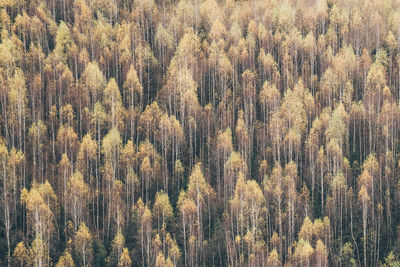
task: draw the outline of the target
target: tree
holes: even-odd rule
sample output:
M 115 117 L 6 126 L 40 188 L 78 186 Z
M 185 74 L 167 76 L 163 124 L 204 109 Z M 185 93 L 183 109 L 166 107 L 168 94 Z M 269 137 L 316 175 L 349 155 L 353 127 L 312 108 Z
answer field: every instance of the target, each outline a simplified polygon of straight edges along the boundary
M 162 253 L 161 251 L 157 256 L 156 261 L 156 262 L 155 266 L 158 267 L 164 267 L 165 265 L 165 259 L 163 254 Z
M 367 266 L 367 222 L 368 208 L 370 200 L 370 198 L 364 185 L 363 184 L 358 194 L 360 202 L 361 202 L 362 206 L 362 210 L 363 228 L 363 241 L 364 257 L 363 255 L 364 261 L 364 266 Z
M 68 178 L 73 174 L 72 167 L 71 163 L 67 155 L 65 154 L 66 153 L 62 154 L 61 159 L 59 165 L 59 173 L 61 177 L 61 185 L 57 185 L 59 186 L 59 188 L 58 192 L 62 192 L 61 198 L 62 196 L 61 203 L 64 205 L 62 206 L 66 205 L 67 195 L 67 188 Z M 64 224 L 66 221 L 66 216 L 64 216 Z
M 96 102 L 100 100 L 101 95 L 103 91 L 106 86 L 106 81 L 103 74 L 100 69 L 97 63 L 98 62 L 90 62 L 86 67 L 81 77 L 81 81 L 85 87 L 86 86 L 89 90 L 91 99 L 91 106 L 93 106 Z
M 127 100 L 128 106 L 128 113 L 130 113 L 129 119 L 131 138 L 133 141 L 136 130 L 135 122 L 136 123 L 134 114 L 135 114 L 137 109 L 142 110 L 143 102 L 143 88 L 140 82 L 135 69 L 132 63 L 126 75 L 125 83 L 124 81 L 123 87 L 126 93 L 123 95 Z
M 105 157 L 105 169 L 103 187 L 103 193 L 106 197 L 109 206 L 107 212 L 107 234 L 109 234 L 110 225 L 112 216 L 116 211 L 111 209 L 112 191 L 112 187 L 117 178 L 119 163 L 120 154 L 122 146 L 122 141 L 120 136 L 120 132 L 116 128 L 112 128 L 107 135 L 103 138 L 102 143 L 102 152 Z M 104 213 L 104 202 L 103 204 L 103 215 Z
M 161 228 L 165 228 L 167 227 L 166 223 L 173 215 L 173 210 L 171 205 L 169 199 L 168 195 L 162 191 L 156 193 L 156 195 L 153 210 L 153 214 L 157 214 L 157 220 L 158 232 L 160 233 Z M 160 220 L 160 216 L 161 218 L 161 223 Z
M 39 184 L 34 180 L 32 187 L 29 191 L 25 188 L 21 190 L 21 203 L 25 205 L 27 212 L 27 222 L 32 231 L 35 238 L 31 246 L 30 251 L 35 265 L 42 266 L 48 264 L 49 262 L 48 250 L 51 239 L 54 232 L 54 219 L 57 215 L 57 198 L 51 186 L 47 181 L 43 184 Z
M 312 240 L 313 229 L 313 225 L 311 221 L 308 217 L 306 217 L 303 222 L 303 224 L 300 229 L 299 234 L 299 238 L 304 240 L 307 241 L 311 242 Z
M 83 221 L 80 225 L 78 230 L 75 235 L 74 246 L 76 254 L 79 255 L 81 261 L 83 266 L 85 266 L 90 265 L 92 257 L 92 237 L 89 231 L 89 230 L 84 222 Z
M 59 150 L 60 154 L 66 154 L 70 160 L 75 160 L 76 153 L 78 148 L 78 136 L 72 127 L 63 125 L 58 129 L 57 136 L 57 146 Z
M 327 249 L 321 240 L 318 240 L 316 244 L 316 247 L 314 252 L 315 254 L 315 260 L 316 266 L 327 266 L 328 264 L 328 254 Z
M 13 76 L 8 79 L 8 85 L 9 89 L 8 94 L 8 98 L 9 106 L 8 110 L 9 114 L 8 116 L 8 121 L 10 128 L 10 138 L 7 142 L 13 147 L 17 147 L 24 151 L 25 145 L 26 119 L 27 92 L 26 85 L 26 81 L 24 73 L 21 69 L 17 68 L 15 71 Z
M 90 134 L 86 134 L 83 138 L 81 143 L 77 157 L 77 171 L 83 174 L 87 179 L 89 184 L 87 189 L 89 194 L 90 191 L 91 198 L 87 198 L 87 201 L 92 203 L 96 206 L 92 211 L 92 215 L 93 221 L 98 230 L 99 224 L 98 220 L 99 216 L 99 198 L 100 184 L 99 177 L 97 177 L 97 172 L 95 168 L 97 164 L 97 145 L 95 140 L 93 140 Z
M 287 195 L 287 203 L 288 205 L 287 210 L 288 216 L 287 214 L 289 227 L 288 238 L 289 244 L 294 241 L 294 234 L 291 229 L 295 228 L 296 224 L 295 219 L 295 214 L 297 199 L 299 198 L 301 199 L 301 196 L 298 198 L 296 188 L 298 182 L 297 165 L 292 161 L 286 165 L 284 170 L 285 176 L 286 187 Z M 308 202 L 306 199 L 300 202 L 305 204 L 305 216 L 307 216 L 307 206 Z M 299 235 L 299 237 L 301 233 L 301 229 Z M 309 197 L 308 195 L 305 197 Z M 303 238 L 306 240 L 308 239 Z M 307 192 L 308 194 L 308 189 Z
M 65 250 L 62 256 L 61 255 L 56 265 L 56 267 L 75 267 L 75 264 L 71 255 L 68 251 L 69 250 Z
M 227 201 L 233 195 L 234 191 L 234 187 L 236 183 L 239 173 L 241 173 L 245 176 L 246 175 L 248 171 L 247 169 L 247 165 L 245 161 L 240 154 L 236 152 L 232 152 L 229 158 L 225 161 L 224 168 L 224 200 Z
M 310 266 L 311 262 L 311 257 L 314 251 L 314 250 L 308 241 L 303 240 L 305 239 L 301 239 L 297 242 L 294 254 L 294 263 L 300 264 L 300 266 Z
M 66 62 L 66 61 L 71 53 L 73 43 L 68 26 L 64 23 L 62 20 L 58 28 L 56 37 L 55 42 L 56 40 L 55 53 L 56 57 L 60 58 L 62 61 Z
M 280 266 L 279 256 L 275 248 L 274 250 L 272 250 L 269 254 L 269 256 L 267 262 L 268 265 L 271 266 L 275 267 Z
M 350 266 L 355 266 L 356 264 L 356 262 L 354 258 L 353 259 L 354 254 L 352 245 L 349 241 L 348 243 L 345 243 L 341 248 L 340 253 L 341 263 L 346 264 Z
M 196 221 L 196 217 L 198 213 L 198 209 L 195 202 L 190 198 L 188 196 L 186 192 L 182 190 L 180 193 L 179 198 L 177 203 L 182 223 L 184 244 L 183 243 L 184 251 L 184 260 L 185 264 L 191 264 L 193 261 L 193 252 L 190 248 L 188 252 L 188 239 L 193 236 L 194 229 L 194 225 Z
M 164 246 L 166 246 L 167 254 L 168 255 L 166 263 L 168 266 L 168 264 L 173 266 L 177 266 L 177 265 L 181 258 L 181 252 L 177 242 L 175 239 L 174 240 L 168 232 L 166 235 Z M 171 263 L 168 262 L 170 261 Z
M 167 157 L 168 149 L 170 144 L 171 128 L 171 124 L 168 115 L 164 114 L 161 116 L 160 123 L 160 127 L 161 135 L 159 139 L 162 139 L 159 141 L 161 144 L 162 149 L 163 167 L 163 179 L 164 189 L 167 193 L 168 191 L 168 174 Z
M 129 94 L 128 102 L 130 107 L 134 108 L 138 106 L 141 108 L 142 106 L 142 102 L 143 90 L 142 85 L 141 85 L 135 69 L 133 65 L 131 64 L 126 76 L 126 79 L 124 84 L 124 88 Z
M 43 158 L 44 158 L 46 136 L 47 128 L 43 121 L 39 120 L 38 122 L 32 124 L 28 131 L 28 136 L 30 139 L 32 145 L 33 157 L 33 173 L 40 177 L 40 180 L 43 181 L 43 168 L 44 162 Z
M 14 41 L 13 43 L 13 39 L 8 37 L 1 41 L 0 50 L 1 60 L 0 62 L 2 66 L 6 68 L 6 73 L 8 78 L 9 77 L 14 69 L 15 69 L 20 60 L 22 59 L 21 54 L 21 47 L 19 47 Z M 9 19 L 10 19 L 7 14 L 5 14 L 8 18 Z M 4 15 L 2 16 L 6 19 Z
M 222 194 L 223 192 L 225 195 L 225 191 L 221 192 L 221 164 L 225 169 L 224 165 L 226 161 L 231 154 L 233 150 L 232 137 L 232 133 L 230 128 L 226 128 L 224 132 L 220 131 L 217 138 L 216 142 L 217 144 L 216 149 L 215 151 L 217 155 L 216 156 L 217 160 L 216 165 L 217 170 L 216 171 L 217 179 L 216 177 L 217 183 L 217 189 L 218 193 Z M 225 176 L 224 174 L 224 176 L 224 189 L 226 185 Z
M 88 200 L 86 196 L 89 192 L 89 189 L 86 183 L 84 182 L 82 174 L 79 172 L 75 172 L 70 178 L 67 184 L 67 206 L 69 206 L 69 213 L 72 218 L 73 223 L 74 227 L 74 231 L 77 231 L 80 226 L 85 214 L 86 204 Z
M 391 251 L 385 259 L 385 264 L 382 266 L 387 266 L 389 267 L 398 265 L 400 263 L 397 256 L 392 252 L 394 251 Z
M 22 267 L 25 265 L 29 265 L 29 258 L 28 251 L 25 246 L 24 241 L 23 243 L 22 241 L 18 243 L 14 249 L 13 255 L 14 261 L 15 264 L 20 266 Z
M 341 102 L 333 112 L 326 134 L 329 139 L 336 139 L 340 147 L 342 148 L 345 144 L 344 142 L 347 130 L 346 124 L 347 118 L 347 114 L 342 103 Z
M 171 147 L 171 160 L 176 163 L 179 159 L 184 143 L 184 132 L 181 125 L 180 121 L 176 119 L 176 117 L 172 115 L 171 117 L 170 115 L 171 135 L 172 142 Z M 178 189 L 180 184 L 178 179 Z
M 97 140 L 97 148 L 96 169 L 96 182 L 99 187 L 100 184 L 100 176 L 99 169 L 101 153 L 101 144 L 102 146 L 101 137 L 101 133 L 102 127 L 106 119 L 106 114 L 104 110 L 104 108 L 100 102 L 96 102 L 94 106 L 93 110 L 91 114 L 92 120 L 91 118 L 92 123 L 94 126 L 95 130 L 94 130 Z M 101 189 L 97 187 L 97 191 Z
M 180 160 L 178 159 L 175 163 L 174 169 L 174 173 L 176 177 L 177 183 L 177 187 L 180 191 L 181 183 L 183 183 L 183 177 L 184 169 L 182 164 Z
M 151 139 L 153 139 L 154 134 L 156 131 L 157 125 L 159 125 L 160 120 L 162 113 L 157 102 L 153 102 L 151 105 L 147 105 L 144 111 L 141 115 L 139 121 L 140 129 L 142 133 L 145 133 L 146 138 Z M 152 133 L 153 135 L 150 134 Z
M 92 166 L 93 162 L 96 158 L 96 153 L 97 145 L 90 134 L 86 134 L 83 138 L 81 143 L 77 157 L 77 164 L 80 172 L 85 174 L 86 172 L 88 176 L 92 176 Z
M 41 267 L 44 266 L 49 266 L 50 258 L 49 253 L 49 249 L 40 235 L 37 235 L 33 241 L 29 250 L 30 257 L 32 258 L 33 264 L 35 266 Z
M 196 203 L 197 213 L 197 228 L 198 238 L 196 246 L 199 246 L 200 251 L 202 250 L 203 236 L 203 216 L 202 212 L 205 207 L 206 203 L 210 204 L 209 203 L 214 194 L 213 190 L 209 184 L 208 184 L 204 178 L 200 163 L 197 163 L 193 169 L 191 174 L 189 178 L 189 181 L 187 189 L 187 193 L 188 197 L 192 199 Z
M 254 180 L 249 180 L 245 183 L 243 174 L 239 172 L 239 177 L 236 185 L 234 197 L 231 200 L 231 224 L 230 229 L 236 229 L 231 233 L 232 237 L 232 240 L 240 240 L 240 242 L 236 241 L 237 244 L 231 244 L 236 247 L 239 252 L 239 257 L 243 257 L 244 250 L 245 252 L 243 241 L 246 243 L 248 252 L 248 262 L 252 263 L 254 257 L 258 258 L 261 256 L 257 248 L 263 241 L 260 235 L 260 215 L 265 201 L 263 193 L 257 182 Z
M 281 124 L 286 124 L 286 127 L 284 127 L 290 131 L 286 132 L 287 136 L 284 138 L 291 141 L 290 134 L 295 133 L 301 136 L 304 132 L 306 128 L 307 122 L 306 110 L 305 110 L 303 102 L 301 100 L 304 95 L 304 87 L 302 81 L 299 81 L 295 86 L 294 90 L 287 90 L 284 95 L 283 100 L 280 111 L 284 120 Z M 297 137 L 296 142 L 288 142 L 288 151 L 289 157 L 286 157 L 288 161 L 295 159 L 297 162 L 298 155 L 293 159 L 293 152 L 295 152 L 299 149 L 294 150 L 293 148 L 298 146 L 299 141 Z M 285 132 L 281 133 L 284 134 Z
M 283 251 L 282 242 L 283 233 L 282 222 L 283 224 L 282 214 L 283 194 L 283 190 L 284 190 L 282 181 L 283 179 L 282 168 L 279 163 L 275 163 L 275 165 L 272 171 L 271 178 L 266 180 L 264 183 L 264 189 L 271 197 L 275 202 L 278 215 L 278 222 L 279 238 L 280 236 L 279 243 L 279 251 L 282 255 Z
M 139 231 L 138 231 L 140 238 L 141 246 L 141 250 L 142 264 L 150 264 L 150 249 L 151 239 L 152 223 L 151 225 L 152 216 L 151 211 L 146 204 L 145 205 L 140 197 L 135 206 L 135 210 L 137 213 L 138 217 Z
M 255 236 L 258 226 L 260 213 L 265 200 L 261 189 L 258 184 L 255 180 L 250 180 L 246 182 L 245 200 L 246 206 L 248 210 L 248 215 L 250 219 L 250 230 L 251 228 L 253 233 Z
M 161 172 L 160 158 L 161 158 L 154 146 L 148 140 L 141 143 L 138 150 L 137 154 L 138 170 L 141 175 L 140 179 L 141 183 L 142 194 L 140 195 L 145 199 L 146 203 L 149 199 L 150 194 L 150 190 L 156 181 L 156 188 L 158 188 L 158 180 L 159 176 L 157 174 Z
M 239 143 L 239 152 L 242 156 L 246 162 L 249 157 L 249 147 L 251 147 L 250 143 L 251 139 L 251 137 L 249 133 L 249 129 L 248 129 L 244 120 L 244 114 L 242 110 L 240 110 L 239 113 L 239 117 L 237 121 L 236 130 L 235 128 L 236 137 Z
M 259 101 L 262 106 L 262 110 L 267 123 L 268 123 L 271 117 L 271 114 L 276 111 L 279 106 L 279 102 L 281 97 L 280 91 L 274 86 L 276 85 L 271 84 L 266 80 L 263 85 L 261 90 L 259 94 Z
M 118 230 L 112 242 L 112 250 L 109 258 L 110 264 L 118 264 L 119 267 L 119 264 L 124 252 L 123 251 L 127 248 L 124 248 L 125 244 L 125 238 L 121 231 L 122 230 Z M 129 251 L 128 254 L 128 258 L 130 261 L 129 256 Z M 126 255 L 123 256 L 126 257 Z
M 111 128 L 116 128 L 117 130 L 122 122 L 123 108 L 121 100 L 121 94 L 117 84 L 114 78 L 111 78 L 108 83 L 105 89 L 104 90 L 104 107 L 106 108 L 106 112 L 111 113 Z
M 126 214 L 125 208 L 126 210 L 124 199 L 123 201 L 124 195 L 124 191 L 123 184 L 120 180 L 116 180 L 113 182 L 112 189 L 111 198 L 109 204 L 109 210 L 111 210 L 111 217 L 109 221 L 111 221 L 112 220 L 115 224 L 117 231 L 122 231 L 120 230 L 124 227 L 125 219 L 124 215 Z
M 126 248 L 124 248 L 118 262 L 118 267 L 130 267 L 132 264 L 132 262 L 130 258 L 128 249 Z
M 4 211 L 2 215 L 4 223 L 7 243 L 7 258 L 8 266 L 10 260 L 11 254 L 10 231 L 12 225 L 11 216 L 11 201 L 12 189 L 10 184 L 9 186 L 8 176 L 8 172 L 7 167 L 9 154 L 7 148 L 4 144 L 0 144 L 0 150 L 1 172 L 2 190 L 2 201 L 1 206 Z M 11 183 L 12 185 L 12 180 Z
M 126 193 L 125 191 L 126 199 L 126 204 L 127 210 L 126 208 L 127 213 L 126 220 L 129 221 L 129 215 L 130 209 L 135 203 L 135 193 L 139 186 L 139 180 L 135 171 L 136 159 L 136 147 L 131 140 L 128 140 L 125 146 L 121 152 L 121 162 L 122 168 L 125 173 L 125 183 Z

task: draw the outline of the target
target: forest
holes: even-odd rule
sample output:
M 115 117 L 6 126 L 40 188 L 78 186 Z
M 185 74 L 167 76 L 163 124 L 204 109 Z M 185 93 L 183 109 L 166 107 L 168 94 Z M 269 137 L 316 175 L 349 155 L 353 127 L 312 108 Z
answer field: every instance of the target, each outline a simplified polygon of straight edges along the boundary
M 400 0 L 0 0 L 0 266 L 71 267 L 75 266 L 162 267 L 191 266 L 271 267 L 382 266 L 400 266 Z

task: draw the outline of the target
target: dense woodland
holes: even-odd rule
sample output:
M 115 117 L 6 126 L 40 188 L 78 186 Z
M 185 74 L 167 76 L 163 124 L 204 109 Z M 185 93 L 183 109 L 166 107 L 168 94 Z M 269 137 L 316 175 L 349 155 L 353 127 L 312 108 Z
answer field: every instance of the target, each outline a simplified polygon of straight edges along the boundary
M 400 266 L 400 14 L 400 2 L 396 0 L 247 0 L 0 0 L 0 266 L 120 266 L 274 266 Z

